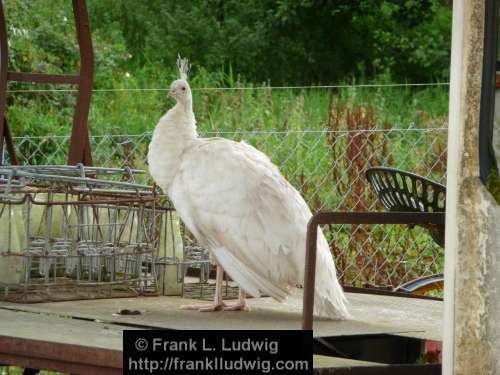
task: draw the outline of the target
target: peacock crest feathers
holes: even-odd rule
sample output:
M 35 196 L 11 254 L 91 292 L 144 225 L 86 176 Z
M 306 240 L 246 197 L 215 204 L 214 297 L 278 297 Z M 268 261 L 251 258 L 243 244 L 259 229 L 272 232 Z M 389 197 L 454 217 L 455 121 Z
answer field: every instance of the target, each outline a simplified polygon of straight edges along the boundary
M 187 58 L 183 58 L 182 59 L 180 55 L 178 55 L 177 62 L 177 66 L 179 70 L 181 80 L 182 79 L 187 80 L 188 76 L 191 66 L 188 59 Z

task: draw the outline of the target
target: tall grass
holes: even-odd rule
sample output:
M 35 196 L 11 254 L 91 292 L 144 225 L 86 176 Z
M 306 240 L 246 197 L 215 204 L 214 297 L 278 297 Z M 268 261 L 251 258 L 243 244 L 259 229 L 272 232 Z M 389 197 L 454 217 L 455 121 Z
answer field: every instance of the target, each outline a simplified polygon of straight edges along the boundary
M 275 90 L 264 83 L 257 84 L 243 81 L 231 73 L 209 73 L 201 68 L 191 80 L 194 99 L 194 109 L 200 130 L 204 132 L 245 130 L 260 131 L 291 129 L 324 129 L 328 115 L 328 89 L 320 88 Z M 147 67 L 140 71 L 113 78 L 96 89 L 116 89 L 124 91 L 96 91 L 93 95 L 89 122 L 92 135 L 117 134 L 136 134 L 151 130 L 164 112 L 174 104 L 166 91 L 127 91 L 127 89 L 146 88 L 168 88 L 177 74 Z M 351 106 L 372 107 L 377 116 L 377 127 L 387 123 L 399 127 L 440 125 L 446 121 L 447 107 L 447 86 L 424 88 L 402 87 L 358 87 L 334 89 L 333 94 L 338 101 Z M 36 136 L 68 134 L 71 128 L 71 119 L 75 96 L 73 92 L 14 92 L 9 95 L 9 118 L 15 135 L 27 135 Z M 9 89 L 34 89 L 32 85 L 14 84 Z M 388 78 L 383 77 L 368 83 L 377 84 L 388 84 Z M 235 90 L 203 90 L 207 88 L 223 87 Z M 237 87 L 256 87 L 256 90 L 237 90 Z

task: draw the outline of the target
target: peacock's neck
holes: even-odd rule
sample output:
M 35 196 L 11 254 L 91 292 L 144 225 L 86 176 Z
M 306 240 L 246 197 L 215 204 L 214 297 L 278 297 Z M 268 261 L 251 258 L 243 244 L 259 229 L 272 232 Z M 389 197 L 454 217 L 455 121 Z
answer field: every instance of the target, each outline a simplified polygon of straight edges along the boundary
M 192 98 L 188 96 L 181 101 L 178 101 L 174 107 L 178 107 L 179 110 L 184 112 L 187 114 L 193 114 L 192 102 Z
M 154 130 L 148 153 L 148 162 L 151 175 L 157 184 L 166 192 L 178 171 L 184 152 L 197 141 L 198 137 L 194 114 L 185 110 L 184 105 L 178 103 L 162 117 Z
M 157 126 L 161 132 L 167 135 L 170 142 L 179 143 L 181 145 L 198 137 L 195 117 L 190 103 L 182 103 L 178 102 L 175 106 L 164 115 Z

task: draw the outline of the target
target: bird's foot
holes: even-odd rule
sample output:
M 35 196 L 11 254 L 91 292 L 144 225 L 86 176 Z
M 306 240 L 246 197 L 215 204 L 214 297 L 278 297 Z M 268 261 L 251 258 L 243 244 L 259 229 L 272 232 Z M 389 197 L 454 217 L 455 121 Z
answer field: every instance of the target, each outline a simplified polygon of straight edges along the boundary
M 250 309 L 248 305 L 247 306 L 246 301 L 239 301 L 233 304 L 224 304 L 224 311 L 250 311 Z
M 191 310 L 197 310 L 202 312 L 227 311 L 249 311 L 250 309 L 248 305 L 244 302 L 239 301 L 232 304 L 223 303 L 219 304 L 214 303 L 210 304 L 204 304 L 182 305 L 180 309 Z
M 225 304 L 223 303 L 212 303 L 210 304 L 203 304 L 183 305 L 182 304 L 181 309 L 192 310 L 197 310 L 201 312 L 209 312 L 220 311 L 225 309 Z

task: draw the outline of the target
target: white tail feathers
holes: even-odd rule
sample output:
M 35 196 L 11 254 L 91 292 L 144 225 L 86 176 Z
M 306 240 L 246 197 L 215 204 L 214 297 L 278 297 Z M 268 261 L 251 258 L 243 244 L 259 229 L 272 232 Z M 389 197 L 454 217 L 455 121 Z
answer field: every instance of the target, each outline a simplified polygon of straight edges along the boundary
M 314 301 L 314 311 L 315 315 L 335 319 L 347 319 L 351 317 L 347 308 L 348 303 L 341 286 L 337 279 L 334 262 L 327 243 L 322 232 L 318 233 L 318 249 L 316 267 L 315 296 Z
M 275 284 L 266 278 L 256 273 L 249 268 L 224 247 L 220 247 L 213 250 L 213 253 L 218 262 L 222 267 L 241 288 L 247 293 L 254 297 L 259 297 L 261 291 L 281 302 L 287 298 L 289 291 L 281 286 Z
M 191 67 L 191 65 L 188 60 L 187 58 L 181 58 L 180 54 L 179 56 L 178 54 L 177 62 L 177 66 L 179 70 L 181 80 L 182 79 L 187 80 L 188 78 L 188 74 Z
M 314 304 L 314 314 L 317 316 L 329 318 L 335 320 L 342 320 L 351 318 L 347 308 L 348 303 L 339 284 L 326 293 L 322 293 L 321 286 L 316 285 Z

